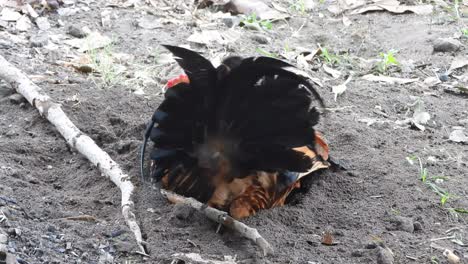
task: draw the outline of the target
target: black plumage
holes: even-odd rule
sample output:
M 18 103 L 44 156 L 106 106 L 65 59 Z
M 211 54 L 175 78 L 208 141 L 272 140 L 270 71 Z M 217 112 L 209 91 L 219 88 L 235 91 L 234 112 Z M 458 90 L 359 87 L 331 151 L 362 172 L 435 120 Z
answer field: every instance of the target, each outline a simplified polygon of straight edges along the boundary
M 282 182 L 290 182 L 291 175 L 308 172 L 316 160 L 295 149 L 307 145 L 313 152 L 316 144 L 314 127 L 320 118 L 316 107 L 323 105 L 322 99 L 309 82 L 303 77 L 289 70 L 294 67 L 283 61 L 266 57 L 253 57 L 249 58 L 229 57 L 217 68 L 199 54 L 183 48 L 165 45 L 188 76 L 189 83 L 182 82 L 168 89 L 164 100 L 155 112 L 145 134 L 145 143 L 142 148 L 143 155 L 148 137 L 155 144 L 151 154 L 151 176 L 158 180 L 163 179 L 163 185 L 183 195 L 195 197 L 206 203 L 220 183 L 228 184 L 235 179 L 241 179 L 262 172 L 276 173 Z

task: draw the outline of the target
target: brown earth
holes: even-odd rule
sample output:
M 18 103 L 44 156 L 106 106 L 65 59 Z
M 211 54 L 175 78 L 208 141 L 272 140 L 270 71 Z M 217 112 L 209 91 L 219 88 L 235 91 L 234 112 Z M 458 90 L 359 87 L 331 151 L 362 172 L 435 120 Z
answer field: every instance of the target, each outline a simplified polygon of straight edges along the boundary
M 23 263 L 112 263 L 111 258 L 116 263 L 171 263 L 171 254 L 194 252 L 206 257 L 232 255 L 241 263 L 376 263 L 383 243 L 393 252 L 395 263 L 448 263 L 441 249 L 431 248 L 431 243 L 453 250 L 463 263 L 468 263 L 466 212 L 455 213 L 452 208 L 468 208 L 468 147 L 447 139 L 454 126 L 468 127 L 468 100 L 463 94 L 446 92 L 454 78 L 430 88 L 421 81 L 437 72 L 444 73 L 455 56 L 468 55 L 465 46 L 455 53 L 432 53 L 434 39 L 449 37 L 460 31 L 464 20 L 453 20 L 451 11 L 436 6 L 433 14 L 424 16 L 407 13 L 398 15 L 382 12 L 349 16 L 353 24 L 344 28 L 341 17 L 333 17 L 326 9 L 328 1 L 307 13 L 293 11 L 290 20 L 274 22 L 272 30 L 258 31 L 244 29 L 239 40 L 225 45 L 215 44 L 209 47 L 191 44 L 191 47 L 213 57 L 224 52 L 246 56 L 259 55 L 258 48 L 275 54 L 285 50 L 316 49 L 318 43 L 341 56 L 334 68 L 354 75 L 346 90 L 335 102 L 330 86 L 343 83 L 346 76 L 334 80 L 324 72 L 320 61 L 315 61 L 310 74 L 324 83 L 324 87 L 317 87 L 331 111 L 322 117 L 320 128 L 331 146 L 331 154 L 346 167 L 346 171 L 325 171 L 308 179 L 304 190 L 296 195 L 287 206 L 261 212 L 243 222 L 257 229 L 276 249 L 275 255 L 263 258 L 254 244 L 229 230 L 216 231 L 217 225 L 198 213 L 179 206 L 169 205 L 156 189 L 139 183 L 138 153 L 145 124 L 162 98 L 161 89 L 167 79 L 179 73 L 175 64 L 160 64 L 161 44 L 188 44 L 187 37 L 207 22 L 206 18 L 215 13 L 212 9 L 200 9 L 196 20 L 181 7 L 166 12 L 144 4 L 139 7 L 106 7 L 105 2 L 76 2 L 79 12 L 70 16 L 60 16 L 55 12 L 43 13 L 53 26 L 44 33 L 34 28 L 24 33 L 15 31 L 14 27 L 0 28 L 0 47 L 0 53 L 28 75 L 53 98 L 62 104 L 64 111 L 79 128 L 90 136 L 133 177 L 136 185 L 136 213 L 148 244 L 150 258 L 135 254 L 135 242 L 120 213 L 120 191 L 84 158 L 69 147 L 57 131 L 26 102 L 12 98 L 7 84 L 0 83 L 0 209 L 8 220 L 0 223 L 1 229 L 10 233 L 8 247 Z M 126 66 L 125 72 L 103 83 L 106 73 L 86 75 L 64 65 L 61 61 L 71 61 L 70 55 L 82 55 L 61 42 L 69 25 L 97 30 L 113 39 L 111 55 L 123 53 L 130 59 L 112 64 Z M 395 77 L 420 78 L 418 82 L 402 85 L 366 81 L 360 77 L 371 70 L 356 58 L 373 59 L 392 49 L 399 50 L 395 55 L 402 65 L 401 70 L 392 70 L 388 74 Z M 431 118 L 424 131 L 394 122 L 411 117 L 417 100 L 422 101 Z M 159 19 L 179 19 L 149 30 L 137 26 L 143 10 L 149 10 Z M 30 46 L 31 39 L 47 34 L 57 48 Z M 429 175 L 426 183 L 421 182 L 418 161 L 412 166 L 406 158 L 412 156 L 420 157 Z M 427 186 L 428 181 L 448 191 L 450 197 L 443 206 L 440 202 L 441 197 Z M 102 28 L 99 15 L 104 9 L 112 11 L 111 28 Z M 320 243 L 324 231 L 330 231 L 337 244 L 329 247 Z M 96 221 L 70 221 L 63 218 L 84 214 L 94 216 Z M 151 70 L 149 76 L 156 82 L 143 85 L 139 75 L 144 69 Z M 228 28 L 222 21 L 216 20 L 215 28 L 222 31 Z M 458 244 L 448 239 L 430 240 L 453 236 L 459 239 Z M 144 95 L 133 92 L 143 86 Z M 258 44 L 266 36 L 268 44 Z M 445 176 L 442 180 L 434 180 L 434 176 Z M 277 1 L 284 6 L 290 5 L 285 1 Z M 461 37 L 462 47 L 468 39 Z M 15 234 L 13 228 L 19 229 L 21 234 Z

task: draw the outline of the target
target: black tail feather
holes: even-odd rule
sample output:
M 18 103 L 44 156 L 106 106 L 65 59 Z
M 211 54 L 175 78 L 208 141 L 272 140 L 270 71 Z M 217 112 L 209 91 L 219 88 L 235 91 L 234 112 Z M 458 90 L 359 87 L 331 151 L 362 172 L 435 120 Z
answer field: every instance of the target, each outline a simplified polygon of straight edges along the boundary
M 163 45 L 175 55 L 177 61 L 187 74 L 190 84 L 179 84 L 167 90 L 164 101 L 155 112 L 153 119 L 145 134 L 145 141 L 142 150 L 142 163 L 146 143 L 149 137 L 155 143 L 156 151 L 151 155 L 157 166 L 157 175 L 168 170 L 173 170 L 177 166 L 197 166 L 197 148 L 205 143 L 209 137 L 224 137 L 233 139 L 238 142 L 237 155 L 233 156 L 233 163 L 246 169 L 272 171 L 272 170 L 307 171 L 312 164 L 309 158 L 291 148 L 307 145 L 314 145 L 314 127 L 318 122 L 319 114 L 315 106 L 323 106 L 323 101 L 311 84 L 303 77 L 289 70 L 293 66 L 285 62 L 267 57 L 246 58 L 232 57 L 224 60 L 222 65 L 215 69 L 209 61 L 196 52 L 178 47 Z M 175 156 L 167 155 L 166 150 L 175 150 Z M 190 171 L 194 175 L 199 175 L 198 171 Z M 170 161 L 178 158 L 183 161 Z M 144 166 L 141 164 L 142 176 Z

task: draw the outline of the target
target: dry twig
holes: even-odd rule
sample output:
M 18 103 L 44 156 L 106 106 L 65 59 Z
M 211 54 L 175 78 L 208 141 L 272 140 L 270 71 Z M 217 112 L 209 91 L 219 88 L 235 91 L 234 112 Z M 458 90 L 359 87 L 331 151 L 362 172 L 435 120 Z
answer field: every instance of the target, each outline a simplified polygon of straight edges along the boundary
M 36 85 L 23 73 L 0 55 L 0 78 L 7 82 L 19 93 L 25 97 L 27 101 L 37 109 L 39 113 L 51 122 L 65 139 L 70 146 L 74 148 L 88 159 L 92 163 L 99 168 L 103 175 L 109 178 L 121 191 L 121 197 L 122 213 L 125 220 L 130 229 L 134 233 L 140 252 L 138 253 L 146 254 L 140 228 L 137 223 L 136 218 L 133 212 L 134 204 L 131 198 L 134 187 L 130 180 L 130 177 L 121 170 L 119 166 L 109 155 L 96 145 L 94 141 L 88 136 L 82 133 L 71 121 L 62 110 L 59 104 L 53 102 L 51 98 L 41 92 L 41 88 Z
M 270 244 L 259 234 L 257 230 L 248 226 L 243 223 L 236 220 L 230 216 L 225 212 L 219 210 L 208 206 L 200 202 L 193 198 L 185 197 L 163 189 L 161 189 L 161 194 L 170 201 L 174 203 L 182 203 L 188 205 L 202 213 L 210 219 L 225 226 L 238 232 L 243 236 L 253 241 L 262 249 L 265 256 L 273 253 L 274 251 Z

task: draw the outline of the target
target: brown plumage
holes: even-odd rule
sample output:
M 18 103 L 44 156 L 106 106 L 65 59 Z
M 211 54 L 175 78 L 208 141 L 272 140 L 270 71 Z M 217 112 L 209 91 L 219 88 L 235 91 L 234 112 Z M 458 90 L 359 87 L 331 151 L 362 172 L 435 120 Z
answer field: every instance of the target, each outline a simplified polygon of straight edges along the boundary
M 178 62 L 187 74 L 169 82 L 165 98 L 154 114 L 145 136 L 145 140 L 150 137 L 154 144 L 151 156 L 150 174 L 153 179 L 160 180 L 163 188 L 185 196 L 193 197 L 213 207 L 229 212 L 231 216 L 238 219 L 250 216 L 260 210 L 284 205 L 286 199 L 292 190 L 300 186 L 300 179 L 314 171 L 328 167 L 328 146 L 324 139 L 312 128 L 317 124 L 319 115 L 314 104 L 322 104 L 321 98 L 309 83 L 302 77 L 296 74 L 292 66 L 282 61 L 264 57 L 243 59 L 238 57 L 231 57 L 225 60 L 221 66 L 214 68 L 209 61 L 193 51 L 171 46 L 165 46 L 175 55 Z

